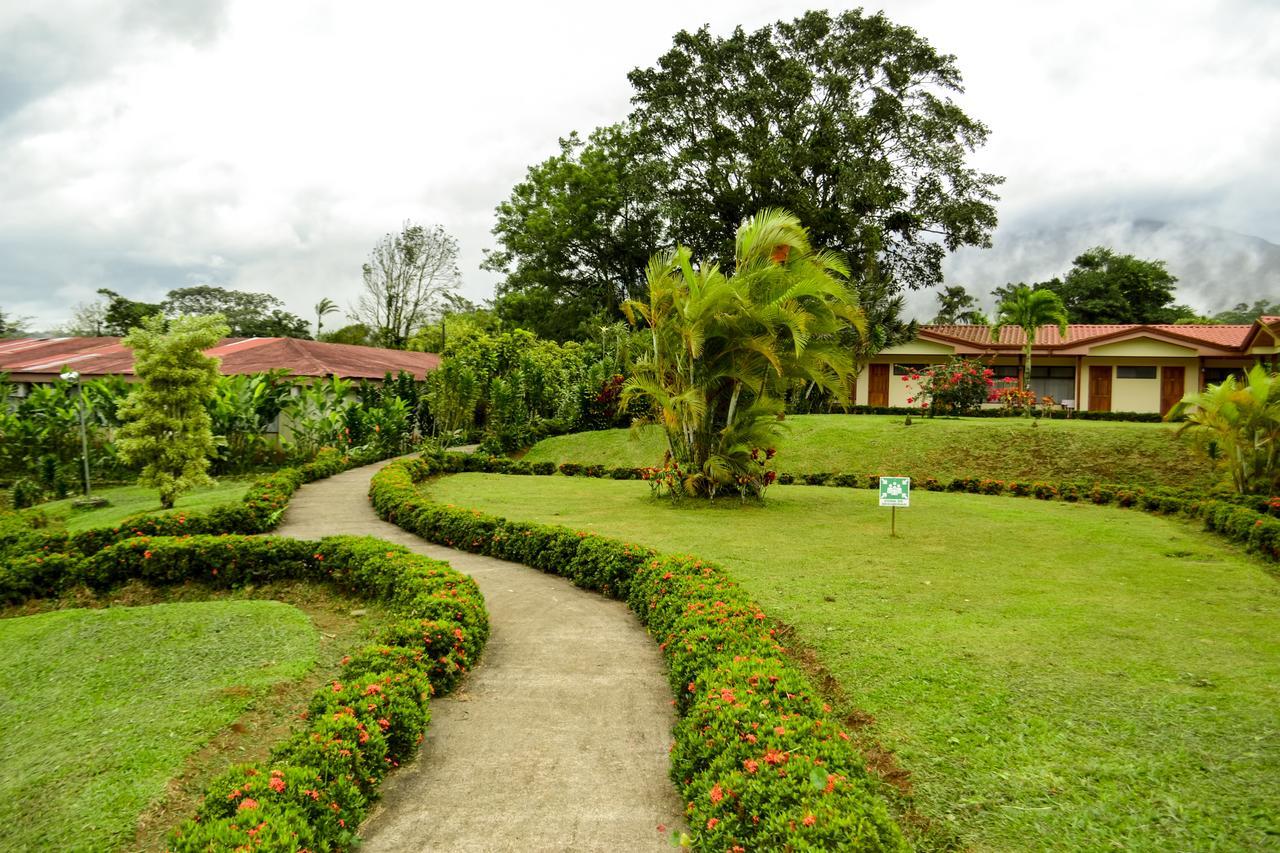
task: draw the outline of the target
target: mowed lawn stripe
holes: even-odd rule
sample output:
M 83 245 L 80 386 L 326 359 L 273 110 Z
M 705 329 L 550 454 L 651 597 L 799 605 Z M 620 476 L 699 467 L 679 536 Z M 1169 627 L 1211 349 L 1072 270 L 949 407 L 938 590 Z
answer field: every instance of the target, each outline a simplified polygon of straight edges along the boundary
M 515 519 L 553 523 L 722 561 L 771 615 L 794 625 L 860 708 L 876 716 L 875 734 L 912 773 L 917 807 L 974 849 L 1235 849 L 1265 847 L 1279 839 L 1280 787 L 1280 584 L 1264 565 L 1185 522 L 1114 508 L 962 494 L 916 492 L 910 509 L 898 511 L 899 539 L 889 539 L 889 519 L 872 491 L 796 486 L 773 488 L 766 505 L 740 505 L 731 499 L 676 507 L 651 499 L 645 483 L 574 478 L 464 474 L 425 485 L 434 499 Z

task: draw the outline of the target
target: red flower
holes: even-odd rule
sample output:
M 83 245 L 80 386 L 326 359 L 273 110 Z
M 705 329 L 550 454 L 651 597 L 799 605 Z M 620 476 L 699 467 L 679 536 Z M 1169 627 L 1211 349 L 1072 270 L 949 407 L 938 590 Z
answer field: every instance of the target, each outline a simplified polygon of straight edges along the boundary
M 237 809 L 239 811 L 258 809 L 258 802 L 250 798 L 247 798 L 241 801 Z
M 715 828 L 719 821 L 718 819 L 713 817 L 707 821 L 707 829 L 710 830 Z
M 269 783 L 269 787 L 278 793 L 283 792 L 286 787 L 285 781 L 280 776 L 273 776 Z
M 813 826 L 816 822 L 816 818 L 813 814 L 808 814 L 803 818 L 802 823 L 806 826 Z
M 710 794 L 710 798 L 713 804 L 717 804 L 721 802 L 724 796 L 723 791 L 719 783 L 716 783 L 711 790 Z
M 759 767 L 758 762 L 752 759 L 746 759 L 743 763 L 744 768 L 748 773 L 752 774 L 756 773 Z

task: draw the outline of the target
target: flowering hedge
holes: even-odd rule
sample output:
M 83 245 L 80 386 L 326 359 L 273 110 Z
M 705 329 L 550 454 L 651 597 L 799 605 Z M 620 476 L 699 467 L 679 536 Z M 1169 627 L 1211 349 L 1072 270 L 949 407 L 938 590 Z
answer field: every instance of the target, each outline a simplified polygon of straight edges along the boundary
M 626 601 L 659 643 L 666 659 L 679 716 L 672 755 L 672 776 L 687 800 L 687 816 L 696 848 L 723 850 L 772 849 L 903 850 L 906 846 L 859 754 L 806 677 L 786 657 L 765 614 L 727 576 L 720 566 L 691 557 L 663 555 L 647 548 L 560 527 L 517 522 L 430 502 L 415 486 L 418 482 L 461 465 L 484 466 L 485 462 L 427 458 L 392 463 L 374 477 L 370 493 L 376 510 L 385 518 L 429 540 L 457 548 L 522 563 L 570 579 L 574 584 Z
M 383 775 L 415 752 L 429 718 L 428 697 L 451 689 L 480 654 L 488 635 L 488 617 L 476 582 L 442 563 L 374 538 L 339 536 L 312 542 L 285 538 L 231 535 L 131 537 L 79 558 L 62 555 L 60 583 L 107 590 L 134 578 L 155 585 L 195 582 L 220 589 L 287 579 L 331 583 L 356 594 L 383 602 L 396 618 L 371 643 L 344 660 L 338 679 L 322 687 L 311 700 L 304 725 L 265 762 L 235 767 L 211 783 L 196 818 L 175 830 L 169 849 L 173 852 L 241 849 L 330 851 L 349 849 Z
M 113 527 L 95 528 L 73 533 L 32 529 L 21 516 L 6 515 L 12 523 L 0 525 L 0 602 L 16 603 L 31 597 L 54 596 L 62 592 L 69 578 L 67 567 L 115 543 L 139 536 L 174 536 L 208 534 L 260 534 L 276 528 L 293 493 L 302 485 L 384 458 L 374 453 L 344 454 L 335 450 L 324 450 L 311 462 L 296 468 L 285 468 L 254 479 L 241 500 L 190 512 L 180 510 L 132 515 Z

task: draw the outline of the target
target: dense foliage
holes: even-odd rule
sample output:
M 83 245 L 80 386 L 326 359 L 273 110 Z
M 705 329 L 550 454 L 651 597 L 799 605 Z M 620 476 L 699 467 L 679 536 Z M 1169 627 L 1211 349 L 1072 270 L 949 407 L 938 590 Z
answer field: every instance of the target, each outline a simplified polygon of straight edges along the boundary
M 817 10 L 749 32 L 739 28 L 722 38 L 707 29 L 679 32 L 655 66 L 630 72 L 635 110 L 626 122 L 594 132 L 585 143 L 569 136 L 558 155 L 533 167 L 499 210 L 494 233 L 502 247 L 489 258 L 488 267 L 507 276 L 499 288 L 498 313 L 545 336 L 566 338 L 643 290 L 646 253 L 679 239 L 697 256 L 731 266 L 735 253 L 735 230 L 745 218 L 766 207 L 789 208 L 810 231 L 814 247 L 845 254 L 858 282 L 872 265 L 893 290 L 938 284 L 944 252 L 966 245 L 986 245 L 996 221 L 994 189 L 1002 179 L 970 167 L 967 157 L 985 142 L 988 129 L 964 113 L 951 97 L 963 89 L 955 58 L 937 51 L 910 28 L 896 25 L 882 15 L 853 10 L 836 14 Z
M 1020 373 L 1019 389 L 1026 392 L 1032 365 L 1032 352 L 1041 326 L 1056 326 L 1060 336 L 1064 338 L 1067 334 L 1068 318 L 1060 298 L 1054 292 L 1046 290 L 1034 290 L 1024 285 L 1015 286 L 997 307 L 997 315 L 992 325 L 992 339 L 997 340 L 1001 329 L 1006 326 L 1020 328 L 1024 336 L 1022 369 Z M 1025 413 L 1029 415 L 1035 400 L 1033 395 L 1025 400 Z
M 1231 375 L 1220 384 L 1207 386 L 1204 391 L 1185 397 L 1168 415 L 1169 420 L 1182 420 L 1181 432 L 1191 432 L 1201 439 L 1200 445 L 1210 460 L 1224 467 L 1236 492 L 1240 494 L 1275 494 L 1280 486 L 1280 377 L 1256 364 L 1242 381 Z
M 691 557 L 662 555 L 642 547 L 565 528 L 516 522 L 429 502 L 414 484 L 441 470 L 435 459 L 394 463 L 375 476 L 371 489 L 374 506 L 384 517 L 431 541 L 522 563 L 567 577 L 575 584 L 626 601 L 660 645 L 666 659 L 678 714 L 671 772 L 688 805 L 686 815 L 695 849 L 813 849 L 904 850 L 905 844 L 865 768 L 865 762 L 811 684 L 789 660 L 766 615 L 716 565 Z
M 146 319 L 141 327 L 133 329 L 121 342 L 134 351 L 134 368 L 138 383 L 120 407 L 121 426 L 118 445 L 123 460 L 140 468 L 138 484 L 158 489 L 161 506 L 170 508 L 179 494 L 211 481 L 207 473 L 215 448 L 208 407 L 218 381 L 218 360 L 203 354 L 227 334 L 227 328 L 218 315 L 210 317 L 178 317 L 169 323 L 167 331 L 163 319 L 157 316 Z
M 648 299 L 626 304 L 627 317 L 644 331 L 650 342 L 624 385 L 623 401 L 640 400 L 652 408 L 652 419 L 664 429 L 668 444 L 667 466 L 675 471 L 676 494 L 714 497 L 722 489 L 759 496 L 762 483 L 755 454 L 769 447 L 786 390 L 797 381 L 809 382 L 846 399 L 854 371 L 851 355 L 839 336 L 844 328 L 864 328 L 864 318 L 846 281 L 848 270 L 835 254 L 812 250 L 806 231 L 794 216 L 782 211 L 764 211 L 745 222 L 738 231 L 734 274 L 727 275 L 713 262 L 694 266 L 691 250 L 683 248 L 653 257 L 647 269 Z

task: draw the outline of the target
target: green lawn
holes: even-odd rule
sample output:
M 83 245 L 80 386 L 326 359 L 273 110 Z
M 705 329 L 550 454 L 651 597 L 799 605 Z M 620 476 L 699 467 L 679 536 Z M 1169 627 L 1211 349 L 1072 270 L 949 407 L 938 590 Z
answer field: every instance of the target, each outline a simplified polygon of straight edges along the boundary
M 1077 420 L 1026 420 L 1019 418 L 914 419 L 908 427 L 901 416 L 845 415 L 790 416 L 782 423 L 778 443 L 777 470 L 787 472 L 837 472 L 949 478 L 960 476 L 1029 481 L 1083 480 L 1141 485 L 1202 486 L 1210 483 L 1205 466 L 1170 425 Z M 629 430 L 596 431 L 549 438 L 535 445 L 526 456 L 526 460 L 633 466 L 656 464 L 666 445 L 658 429 L 649 428 L 633 439 Z
M 772 616 L 794 625 L 858 706 L 875 716 L 874 734 L 912 774 L 916 806 L 934 821 L 972 850 L 1222 850 L 1277 848 L 1280 843 L 1280 585 L 1260 563 L 1183 522 L 1116 508 L 919 491 L 898 515 L 900 539 L 888 539 L 889 518 L 872 491 L 794 486 L 771 489 L 768 504 L 741 506 L 730 500 L 679 508 L 651 499 L 644 483 L 574 478 L 466 474 L 425 485 L 436 500 L 520 519 L 555 523 L 722 561 Z
M 72 532 L 98 527 L 113 526 L 128 516 L 141 512 L 160 512 L 161 508 L 156 490 L 133 485 L 94 490 L 94 496 L 107 498 L 111 505 L 93 510 L 75 510 L 72 506 L 74 498 L 42 504 L 38 506 L 57 524 L 63 524 Z M 179 497 L 176 502 L 175 511 L 200 509 L 240 500 L 247 490 L 250 480 L 225 478 L 220 480 L 213 486 L 193 491 Z
M 165 791 L 166 781 L 180 769 L 186 756 L 231 722 L 271 685 L 303 676 L 314 665 L 319 636 L 306 616 L 294 607 L 271 601 L 223 601 L 95 610 L 65 610 L 0 621 L 0 826 L 4 827 L 5 850 L 114 850 L 132 839 L 139 813 Z

